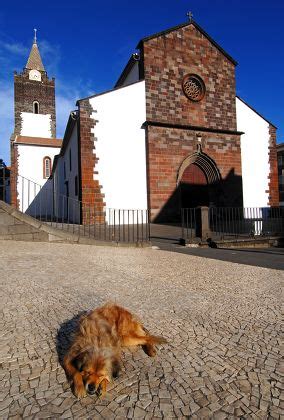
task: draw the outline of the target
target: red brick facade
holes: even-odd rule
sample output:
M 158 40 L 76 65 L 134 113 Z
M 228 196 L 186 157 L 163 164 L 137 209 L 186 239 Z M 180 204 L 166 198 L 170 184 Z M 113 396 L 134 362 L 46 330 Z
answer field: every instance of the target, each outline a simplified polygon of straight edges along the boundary
M 221 130 L 236 130 L 235 85 L 235 65 L 204 36 L 195 26 L 191 24 L 162 36 L 144 42 L 143 54 L 144 58 L 144 72 L 146 87 L 147 120 L 178 124 L 199 126 Z M 190 101 L 184 94 L 182 88 L 183 77 L 191 73 L 196 74 L 202 78 L 206 87 L 205 97 L 199 102 Z
M 188 156 L 196 152 L 197 148 L 196 132 L 192 130 L 173 129 L 149 126 L 147 130 L 148 146 L 148 182 L 149 200 L 148 204 L 152 215 L 153 220 L 165 221 L 172 217 L 176 218 L 177 214 L 181 206 L 177 182 L 179 169 L 184 159 Z M 237 206 L 242 205 L 241 169 L 240 136 L 236 134 L 219 134 L 207 132 L 202 132 L 202 152 L 211 157 L 218 167 L 221 177 L 219 184 L 213 186 L 216 193 L 212 200 L 214 205 L 225 206 Z
M 98 158 L 95 153 L 95 143 L 96 139 L 92 131 L 95 126 L 96 122 L 91 116 L 93 111 L 88 99 L 78 101 L 80 118 L 79 123 L 80 155 L 81 181 L 80 179 L 81 187 L 81 199 L 83 204 L 82 213 L 82 224 L 91 223 L 95 221 L 104 221 L 104 196 L 101 192 L 101 187 L 98 180 L 94 180 L 94 169 Z
M 269 132 L 270 136 L 269 149 L 269 164 L 270 168 L 269 183 L 268 182 L 269 190 L 269 201 L 267 204 L 270 206 L 279 206 L 279 194 L 278 171 L 277 160 L 276 137 L 276 129 L 273 125 L 269 124 Z
M 197 151 L 197 136 L 201 141 L 201 150 L 213 160 L 217 166 L 221 177 L 220 182 L 211 189 L 211 202 L 216 205 L 231 206 L 237 206 L 242 205 L 240 135 L 237 131 L 236 121 L 235 88 L 235 63 L 209 40 L 195 25 L 191 24 L 145 41 L 141 47 L 144 65 L 144 72 L 146 88 L 147 140 L 148 196 L 148 203 L 153 220 L 165 220 L 175 217 L 174 213 L 178 213 L 182 204 L 177 179 L 179 168 L 185 158 Z M 206 88 L 205 96 L 201 101 L 195 102 L 187 98 L 183 91 L 182 84 L 184 77 L 188 74 L 197 74 L 203 81 Z

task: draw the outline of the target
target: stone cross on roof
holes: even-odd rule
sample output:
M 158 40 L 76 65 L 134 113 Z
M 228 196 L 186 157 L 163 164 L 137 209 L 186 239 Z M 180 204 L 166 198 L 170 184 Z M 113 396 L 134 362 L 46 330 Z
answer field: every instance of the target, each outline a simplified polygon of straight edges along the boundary
M 190 10 L 188 13 L 187 11 L 187 17 L 188 17 L 190 22 L 192 22 L 193 18 L 193 14 Z

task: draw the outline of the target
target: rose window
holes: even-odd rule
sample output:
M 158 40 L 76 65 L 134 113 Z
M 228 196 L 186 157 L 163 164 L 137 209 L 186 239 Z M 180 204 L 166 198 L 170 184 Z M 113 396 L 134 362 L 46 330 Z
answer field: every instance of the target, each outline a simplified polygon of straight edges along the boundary
M 190 100 L 195 101 L 199 101 L 204 97 L 205 93 L 205 85 L 203 81 L 200 77 L 196 75 L 191 74 L 186 76 L 183 80 L 183 84 L 182 85 L 184 93 Z

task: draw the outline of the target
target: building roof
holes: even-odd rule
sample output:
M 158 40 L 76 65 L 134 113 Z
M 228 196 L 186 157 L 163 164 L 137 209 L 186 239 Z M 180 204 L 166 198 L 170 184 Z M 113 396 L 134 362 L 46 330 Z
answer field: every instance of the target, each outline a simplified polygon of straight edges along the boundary
M 175 26 L 163 31 L 154 34 L 146 37 L 140 40 L 137 46 L 139 50 L 143 43 L 144 43 L 150 40 L 167 34 L 171 32 L 175 31 L 184 27 L 192 25 L 208 39 L 219 51 L 231 61 L 234 65 L 238 64 L 227 52 L 208 35 L 195 21 L 191 20 L 191 21 Z
M 45 69 L 43 65 L 39 50 L 36 42 L 34 42 L 32 46 L 28 60 L 26 64 L 25 68 L 29 69 L 33 69 L 41 71 L 45 71 Z
M 236 98 L 237 98 L 247 106 L 254 112 L 258 115 L 268 123 L 274 127 L 277 128 L 274 124 L 267 119 L 261 114 L 257 111 L 250 105 L 247 102 L 237 95 L 236 94 Z
M 14 142 L 18 144 L 33 145 L 41 146 L 54 147 L 60 148 L 62 144 L 62 139 L 50 138 L 33 137 L 29 136 L 25 136 L 17 135 Z
M 125 80 L 127 76 L 137 61 L 135 60 L 134 59 L 133 54 L 132 54 L 124 69 L 118 79 L 116 83 L 115 84 L 114 88 L 119 87 Z

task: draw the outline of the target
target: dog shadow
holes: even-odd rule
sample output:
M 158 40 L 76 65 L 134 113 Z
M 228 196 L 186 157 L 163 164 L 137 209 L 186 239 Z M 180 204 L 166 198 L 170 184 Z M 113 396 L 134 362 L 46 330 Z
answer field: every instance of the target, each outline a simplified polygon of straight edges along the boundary
M 64 321 L 61 325 L 57 333 L 56 338 L 56 349 L 60 365 L 63 367 L 63 361 L 65 356 L 69 350 L 72 344 L 73 340 L 73 336 L 78 327 L 79 320 L 81 316 L 87 313 L 87 311 L 82 311 L 76 315 L 71 319 Z

